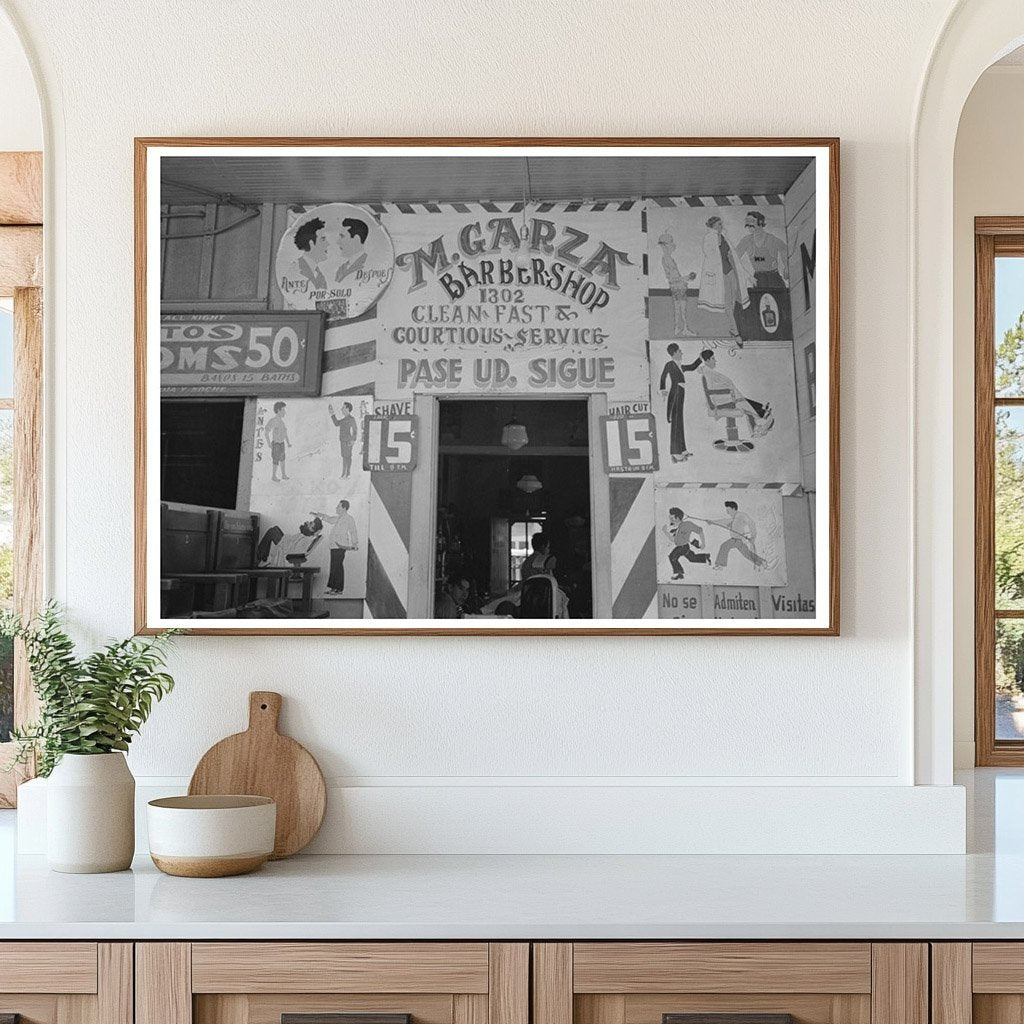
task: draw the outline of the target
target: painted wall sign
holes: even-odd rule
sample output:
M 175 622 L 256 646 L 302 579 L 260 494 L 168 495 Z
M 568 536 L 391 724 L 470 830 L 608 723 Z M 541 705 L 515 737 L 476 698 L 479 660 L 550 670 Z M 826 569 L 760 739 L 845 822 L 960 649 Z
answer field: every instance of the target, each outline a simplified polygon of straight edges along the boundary
M 162 315 L 160 337 L 161 394 L 165 396 L 226 395 L 319 395 L 321 385 L 321 360 L 324 330 L 323 315 L 318 312 L 302 314 L 267 311 L 256 313 Z
M 392 207 L 382 218 L 397 249 L 395 280 L 378 304 L 380 322 L 378 394 L 396 398 L 416 393 L 485 393 L 499 397 L 512 394 L 601 393 L 623 398 L 647 396 L 644 239 L 641 202 L 608 204 L 578 203 L 541 204 L 491 203 L 444 204 L 413 214 Z
M 394 248 L 387 232 L 370 212 L 358 206 L 344 203 L 332 203 L 306 210 L 294 218 L 281 239 L 276 260 L 277 282 L 287 308 L 298 309 L 324 308 L 333 319 L 350 319 L 358 316 L 371 307 L 391 282 L 394 271 Z
M 413 470 L 417 464 L 418 444 L 418 418 L 414 415 L 373 415 L 365 417 L 363 463 L 365 469 L 376 472 L 396 472 Z
M 609 415 L 601 417 L 601 431 L 605 470 L 609 473 L 649 473 L 658 470 L 658 454 L 655 421 L 650 413 Z

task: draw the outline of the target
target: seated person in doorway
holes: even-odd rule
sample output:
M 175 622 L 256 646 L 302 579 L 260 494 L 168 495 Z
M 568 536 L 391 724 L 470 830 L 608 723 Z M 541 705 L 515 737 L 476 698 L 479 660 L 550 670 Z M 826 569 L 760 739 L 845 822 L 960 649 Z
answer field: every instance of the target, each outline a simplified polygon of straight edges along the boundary
M 553 574 L 557 564 L 556 558 L 550 554 L 550 541 L 546 534 L 542 531 L 533 535 L 531 539 L 532 553 L 523 561 L 521 579 L 525 581 L 532 576 L 543 573 Z
M 698 550 L 706 546 L 704 530 L 694 522 L 686 519 L 685 513 L 680 507 L 673 507 L 669 509 L 670 522 L 662 528 L 674 545 L 668 556 L 673 570 L 672 580 L 682 580 L 686 576 L 680 559 L 685 558 L 690 562 L 710 564 L 712 558 L 708 552 Z
M 339 595 L 344 591 L 345 581 L 344 561 L 347 550 L 358 550 L 359 543 L 356 522 L 349 512 L 350 503 L 343 499 L 337 503 L 335 515 L 319 512 L 313 513 L 332 525 L 330 536 L 330 567 L 326 593 L 330 595 Z
M 457 619 L 462 617 L 464 613 L 464 606 L 469 596 L 471 588 L 470 581 L 465 576 L 457 575 L 450 578 L 440 597 L 437 602 L 434 617 L 441 619 Z
M 775 425 L 770 403 L 762 403 L 748 398 L 740 393 L 732 379 L 717 369 L 715 355 L 712 349 L 704 349 L 700 355 L 702 363 L 700 370 L 704 378 L 708 399 L 716 409 L 734 407 L 746 416 L 753 436 L 758 437 L 764 436 Z

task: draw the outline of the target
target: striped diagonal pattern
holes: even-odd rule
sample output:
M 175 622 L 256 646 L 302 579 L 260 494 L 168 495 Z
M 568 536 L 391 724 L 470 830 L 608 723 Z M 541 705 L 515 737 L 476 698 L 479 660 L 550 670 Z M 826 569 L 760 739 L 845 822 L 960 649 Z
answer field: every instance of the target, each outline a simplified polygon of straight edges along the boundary
M 610 509 L 612 614 L 615 619 L 634 619 L 657 617 L 656 559 L 654 525 L 654 485 L 652 477 L 613 476 L 609 478 L 609 505 Z
M 322 364 L 322 395 L 363 394 L 374 395 L 377 372 L 377 350 L 376 339 L 379 329 L 379 324 L 376 318 L 376 306 L 354 320 L 339 321 L 329 321 L 325 330 Z
M 710 195 L 674 197 L 652 197 L 651 201 L 658 206 L 669 208 L 682 207 L 760 206 L 782 206 L 784 202 L 784 196 L 777 194 L 760 195 L 748 194 L 724 194 L 722 195 Z
M 688 481 L 686 482 L 669 482 L 659 485 L 665 488 L 685 489 L 754 490 L 764 489 L 777 491 L 781 496 L 791 496 L 803 493 L 802 485 L 798 483 L 770 482 L 698 482 Z
M 371 474 L 370 514 L 371 536 L 368 548 L 366 602 L 369 616 L 376 619 L 398 619 L 407 618 L 409 563 L 409 541 L 411 525 L 412 476 L 409 472 Z

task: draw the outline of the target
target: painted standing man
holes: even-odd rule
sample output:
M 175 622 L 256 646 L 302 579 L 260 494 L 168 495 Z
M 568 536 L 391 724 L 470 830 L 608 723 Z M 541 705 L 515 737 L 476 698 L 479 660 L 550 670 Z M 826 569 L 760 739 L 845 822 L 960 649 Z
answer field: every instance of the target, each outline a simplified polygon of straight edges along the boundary
M 666 397 L 666 413 L 670 428 L 670 454 L 673 462 L 683 462 L 693 454 L 686 449 L 684 415 L 685 393 L 685 373 L 696 370 L 701 364 L 700 357 L 691 363 L 683 364 L 680 346 L 672 342 L 667 349 L 669 359 L 664 366 L 660 379 L 659 387 L 662 395 Z
M 286 447 L 292 447 L 284 419 L 286 408 L 286 403 L 282 401 L 274 402 L 273 408 L 275 415 L 265 424 L 264 433 L 271 450 L 272 466 L 272 481 L 277 482 L 290 479 L 286 472 Z M 278 475 L 280 466 L 280 479 Z
M 326 590 L 329 595 L 341 595 L 345 586 L 345 576 L 344 563 L 346 552 L 350 550 L 357 550 L 359 545 L 356 523 L 349 511 L 350 503 L 344 499 L 338 502 L 334 516 L 320 511 L 311 513 L 333 526 L 329 535 L 330 553 L 330 567 Z
M 736 246 L 736 254 L 740 257 L 747 256 L 753 269 L 755 285 L 759 288 L 768 289 L 783 289 L 788 287 L 788 249 L 785 242 L 765 230 L 766 217 L 759 211 L 753 210 L 747 213 L 745 220 L 745 227 L 748 233 Z
M 342 462 L 342 470 L 341 479 L 350 478 L 353 447 L 358 435 L 358 431 L 355 419 L 352 415 L 352 404 L 346 401 L 341 406 L 342 415 L 339 419 L 335 414 L 333 405 L 329 404 L 328 408 L 332 421 L 339 431 L 339 443 Z
M 673 507 L 669 509 L 670 522 L 663 529 L 674 545 L 668 556 L 673 569 L 672 580 L 682 580 L 686 576 L 680 559 L 685 558 L 692 563 L 710 564 L 711 560 L 710 554 L 699 549 L 705 547 L 705 536 L 703 528 L 686 518 L 685 512 L 680 507 Z
M 728 500 L 724 505 L 726 512 L 726 517 L 720 520 L 710 520 L 710 524 L 722 527 L 730 532 L 731 536 L 720 547 L 715 559 L 714 566 L 715 570 L 722 570 L 727 566 L 730 553 L 735 550 L 758 568 L 762 568 L 767 564 L 765 559 L 756 553 L 757 528 L 752 518 L 738 510 L 738 503 Z

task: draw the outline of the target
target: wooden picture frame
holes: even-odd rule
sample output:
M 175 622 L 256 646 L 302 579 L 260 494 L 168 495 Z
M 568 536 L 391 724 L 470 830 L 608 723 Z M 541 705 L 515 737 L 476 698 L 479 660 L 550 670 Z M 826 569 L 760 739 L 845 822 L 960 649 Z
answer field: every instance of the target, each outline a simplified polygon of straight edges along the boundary
M 1024 609 L 996 608 L 996 549 L 995 526 L 996 490 L 996 408 L 1024 407 L 1024 397 L 996 397 L 995 356 L 996 323 L 995 306 L 995 262 L 998 257 L 1024 257 L 1024 217 L 975 217 L 975 762 L 978 767 L 1016 767 L 1024 765 L 1024 742 L 996 738 L 996 629 L 998 620 L 1024 621 Z
M 196 633 L 383 635 L 839 635 L 839 141 L 833 138 L 727 139 L 645 138 L 140 138 L 135 140 L 136 342 L 136 629 L 145 634 L 176 624 Z M 259 394 L 265 382 L 288 389 L 291 354 L 317 342 L 258 320 L 290 309 L 320 311 L 324 319 L 322 394 L 304 401 Z M 160 411 L 161 372 L 173 374 L 180 405 Z M 229 336 L 233 349 L 218 362 L 215 339 Z M 551 579 L 551 589 L 516 581 L 531 574 Z M 538 527 L 555 545 L 529 550 Z M 185 436 L 232 440 L 203 446 Z M 542 440 L 519 449 L 519 432 Z

